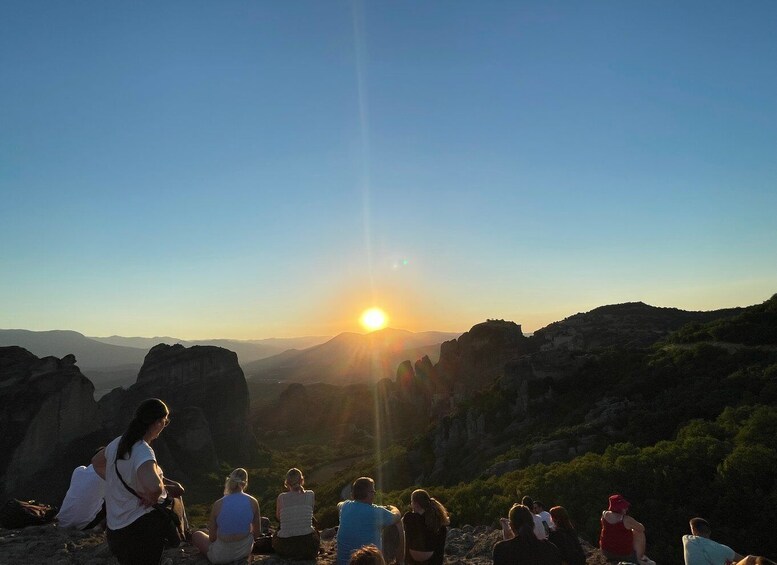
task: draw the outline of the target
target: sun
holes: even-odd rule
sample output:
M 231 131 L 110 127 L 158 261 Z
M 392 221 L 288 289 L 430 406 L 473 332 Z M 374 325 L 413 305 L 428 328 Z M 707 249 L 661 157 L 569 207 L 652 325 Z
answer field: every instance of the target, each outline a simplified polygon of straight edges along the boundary
M 364 311 L 361 316 L 360 321 L 361 325 L 368 331 L 373 331 L 381 329 L 385 327 L 388 321 L 387 316 L 384 311 L 377 307 L 373 307 Z

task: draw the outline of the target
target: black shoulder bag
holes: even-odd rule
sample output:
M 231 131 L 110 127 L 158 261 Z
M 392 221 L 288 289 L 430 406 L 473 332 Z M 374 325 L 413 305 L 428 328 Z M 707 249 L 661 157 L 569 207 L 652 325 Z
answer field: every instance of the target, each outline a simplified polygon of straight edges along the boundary
M 153 506 L 153 513 L 158 515 L 164 541 L 166 546 L 170 548 L 177 548 L 184 539 L 182 522 L 181 517 L 171 508 L 156 502 Z M 117 463 L 118 455 L 114 462 L 116 473 L 121 482 L 128 491 L 142 501 L 142 497 L 124 481 L 118 469 Z

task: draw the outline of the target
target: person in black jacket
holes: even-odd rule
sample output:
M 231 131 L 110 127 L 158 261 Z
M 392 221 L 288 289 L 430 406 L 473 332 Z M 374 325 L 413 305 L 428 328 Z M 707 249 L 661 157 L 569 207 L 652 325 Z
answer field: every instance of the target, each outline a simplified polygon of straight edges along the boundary
M 567 565 L 585 565 L 586 561 L 586 555 L 581 546 L 578 535 L 571 522 L 568 514 L 565 508 L 561 506 L 555 506 L 550 509 L 550 514 L 557 528 L 550 532 L 549 539 L 552 543 L 556 545 L 561 553 L 563 563 Z

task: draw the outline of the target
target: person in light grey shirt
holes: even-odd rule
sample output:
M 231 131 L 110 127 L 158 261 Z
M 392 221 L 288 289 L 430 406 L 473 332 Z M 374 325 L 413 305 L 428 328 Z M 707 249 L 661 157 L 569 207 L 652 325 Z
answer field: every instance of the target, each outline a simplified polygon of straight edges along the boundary
M 690 520 L 691 535 L 686 535 L 682 537 L 683 544 L 685 565 L 725 565 L 733 563 L 737 565 L 774 565 L 774 562 L 763 557 L 750 555 L 743 557 L 727 546 L 710 539 L 711 529 L 709 522 L 702 518 L 697 517 Z

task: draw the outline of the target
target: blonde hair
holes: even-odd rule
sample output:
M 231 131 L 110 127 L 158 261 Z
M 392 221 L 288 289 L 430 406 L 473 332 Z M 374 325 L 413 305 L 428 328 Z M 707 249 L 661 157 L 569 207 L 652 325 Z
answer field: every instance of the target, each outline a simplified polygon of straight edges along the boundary
M 245 489 L 248 482 L 248 475 L 246 470 L 242 468 L 235 468 L 226 479 L 224 489 L 224 495 L 232 494 Z
M 297 468 L 292 468 L 287 471 L 285 478 L 284 484 L 289 490 L 294 491 L 301 491 L 305 489 L 303 489 L 304 477 L 301 471 Z

